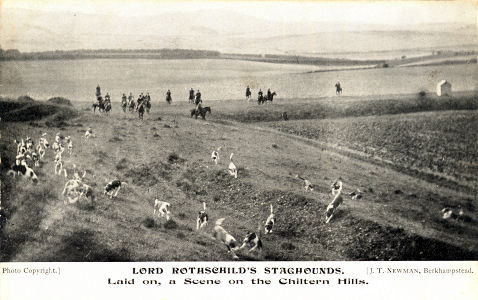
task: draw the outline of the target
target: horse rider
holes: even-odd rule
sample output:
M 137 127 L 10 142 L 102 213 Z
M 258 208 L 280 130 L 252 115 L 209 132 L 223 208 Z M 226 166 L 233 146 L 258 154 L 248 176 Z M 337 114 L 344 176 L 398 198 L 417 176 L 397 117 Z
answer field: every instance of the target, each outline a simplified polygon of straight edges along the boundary
M 99 85 L 99 83 L 96 88 L 96 92 L 97 100 L 100 95 L 101 97 L 101 89 Z
M 250 88 L 251 87 L 247 86 L 246 91 L 246 99 L 249 99 L 251 94 Z
M 259 89 L 258 96 L 258 101 L 262 101 L 263 99 L 263 93 L 261 89 Z
M 195 100 L 196 108 L 196 112 L 199 113 L 201 111 L 202 107 L 201 102 L 202 104 L 201 94 L 199 90 L 199 88 L 196 94 L 196 102 Z
M 171 103 L 172 99 L 171 97 L 171 93 L 169 89 L 168 90 L 166 94 L 166 101 L 169 103 Z
M 128 105 L 130 105 L 134 98 L 132 94 L 132 92 L 130 92 L 130 95 L 128 97 Z
M 136 111 L 138 111 L 139 106 L 143 104 L 144 100 L 144 96 L 143 93 L 141 93 L 138 98 L 137 100 Z
M 198 88 L 197 94 L 196 92 L 196 97 L 195 104 L 197 105 L 201 102 L 202 102 L 200 90 Z
M 270 87 L 267 91 L 267 99 L 270 100 L 272 96 L 272 94 L 270 90 Z
M 149 102 L 151 99 L 149 92 L 148 91 L 145 97 L 146 102 Z
M 338 82 L 335 84 L 336 90 L 340 90 L 341 88 L 340 82 Z
M 126 104 L 127 102 L 127 98 L 125 94 L 126 93 L 123 93 L 122 98 L 122 104 Z
M 195 97 L 195 93 L 192 87 L 189 92 L 189 100 L 190 102 L 194 102 Z
M 108 92 L 107 93 L 105 96 L 105 102 L 111 103 L 110 102 L 110 96 Z

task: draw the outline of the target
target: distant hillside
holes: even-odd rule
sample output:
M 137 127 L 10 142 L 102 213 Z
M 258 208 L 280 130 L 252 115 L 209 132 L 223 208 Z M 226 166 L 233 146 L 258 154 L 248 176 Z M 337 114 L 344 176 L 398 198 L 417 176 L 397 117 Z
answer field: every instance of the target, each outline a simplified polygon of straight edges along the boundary
M 70 50 L 75 49 L 118 49 L 122 48 L 135 49 L 200 49 L 232 53 L 284 54 L 290 52 L 299 54 L 308 52 L 318 53 L 397 50 L 407 48 L 431 48 L 439 50 L 443 47 L 455 47 L 460 48 L 464 45 L 476 45 L 477 31 L 473 26 L 462 24 L 427 24 L 402 27 L 384 25 L 329 23 L 313 22 L 305 23 L 282 20 L 270 21 L 245 15 L 231 11 L 206 11 L 162 14 L 135 18 L 126 18 L 118 16 L 71 13 L 39 12 L 29 10 L 15 10 L 3 9 L 1 21 L 2 33 L 19 32 L 23 34 L 0 34 L 0 44 L 9 49 L 11 44 L 23 52 L 30 51 L 42 51 L 52 49 Z M 58 26 L 53 20 L 62 19 L 62 26 Z

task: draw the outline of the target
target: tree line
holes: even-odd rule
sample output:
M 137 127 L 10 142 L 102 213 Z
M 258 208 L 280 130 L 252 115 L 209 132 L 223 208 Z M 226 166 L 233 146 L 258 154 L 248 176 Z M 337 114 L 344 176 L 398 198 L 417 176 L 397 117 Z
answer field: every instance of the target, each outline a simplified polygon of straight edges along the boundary
M 206 58 L 216 58 L 220 56 L 220 52 L 216 51 L 202 50 L 178 49 L 102 49 L 88 50 L 84 49 L 76 50 L 61 50 L 37 52 L 27 52 L 23 53 L 16 49 L 11 49 L 5 50 L 0 48 L 0 60 L 32 60 L 55 59 L 74 59 L 97 58 L 145 58 L 168 59 L 183 59 Z

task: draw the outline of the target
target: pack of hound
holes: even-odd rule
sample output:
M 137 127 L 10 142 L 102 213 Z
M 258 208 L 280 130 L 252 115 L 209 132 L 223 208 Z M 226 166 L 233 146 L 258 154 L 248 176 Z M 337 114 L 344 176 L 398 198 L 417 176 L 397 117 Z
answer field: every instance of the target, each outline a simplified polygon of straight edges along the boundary
M 6 174 L 14 177 L 19 176 L 30 180 L 34 183 L 38 183 L 38 177 L 33 168 L 37 168 L 40 167 L 40 162 L 43 158 L 46 152 L 47 148 L 49 148 L 49 144 L 46 138 L 46 133 L 43 133 L 39 139 L 37 146 L 35 148 L 35 143 L 33 139 L 28 136 L 24 139 L 18 140 L 14 140 L 15 145 L 17 150 L 16 152 L 15 163 L 11 165 L 11 169 Z
M 251 231 L 247 231 L 242 243 L 242 246 L 222 225 L 225 219 L 226 218 L 221 218 L 215 221 L 212 238 L 223 244 L 232 255 L 232 259 L 238 259 L 236 252 L 250 246 L 249 252 L 256 251 L 261 255 L 263 246 L 261 232 L 261 224 L 256 232 Z M 171 218 L 171 204 L 168 202 L 155 199 L 153 207 L 153 216 L 157 216 L 159 218 L 165 218 L 168 222 Z M 198 211 L 196 219 L 196 230 L 199 232 L 208 226 L 209 216 L 206 210 L 206 202 L 203 202 L 203 209 Z M 270 207 L 271 211 L 269 216 L 264 224 L 264 230 L 265 234 L 271 233 L 275 222 L 272 203 Z
M 260 222 L 256 231 L 247 231 L 241 245 L 237 241 L 229 232 L 224 229 L 223 224 L 225 218 L 221 218 L 216 221 L 213 233 L 213 237 L 218 241 L 225 245 L 229 253 L 231 253 L 233 259 L 238 259 L 236 252 L 245 248 L 249 247 L 249 252 L 257 251 L 257 255 L 262 255 L 263 244 L 262 237 L 262 233 L 261 228 L 264 227 L 264 234 L 270 234 L 276 222 L 275 215 L 273 210 L 273 206 L 271 203 L 270 208 L 270 213 L 263 225 Z
M 230 156 L 230 161 L 228 166 L 228 170 L 229 174 L 235 178 L 239 177 L 238 176 L 238 170 L 236 166 L 233 161 L 233 159 L 234 153 L 231 153 Z M 216 149 L 217 150 L 212 151 L 211 156 L 211 160 L 217 165 L 219 161 L 219 152 L 222 148 L 222 146 Z

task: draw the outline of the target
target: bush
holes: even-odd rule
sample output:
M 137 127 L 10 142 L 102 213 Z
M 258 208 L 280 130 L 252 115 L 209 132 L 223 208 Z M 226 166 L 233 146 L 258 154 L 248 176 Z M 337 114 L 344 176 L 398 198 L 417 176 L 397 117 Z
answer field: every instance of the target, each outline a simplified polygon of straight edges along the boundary
M 178 224 L 173 220 L 171 219 L 167 221 L 166 221 L 163 226 L 166 229 L 170 229 L 170 230 L 178 228 Z
M 65 98 L 61 97 L 53 97 L 48 100 L 48 102 L 56 104 L 72 106 L 71 101 Z
M 119 170 L 125 169 L 128 165 L 129 161 L 127 160 L 129 159 L 123 158 L 116 164 L 116 169 Z
M 182 159 L 179 155 L 174 152 L 170 154 L 169 154 L 168 158 L 168 162 L 172 164 L 175 163 L 179 163 L 184 161 L 184 159 Z
M 156 225 L 155 221 L 152 217 L 148 217 L 142 221 L 143 225 L 147 228 L 154 228 Z

